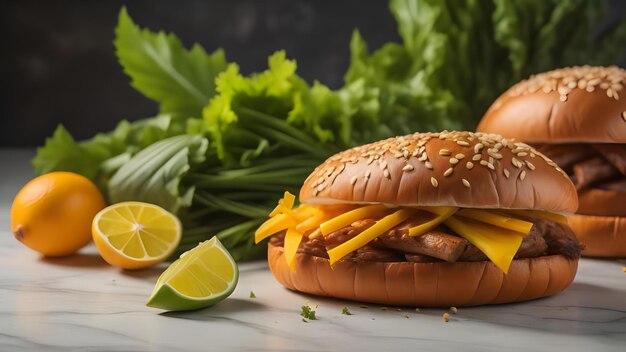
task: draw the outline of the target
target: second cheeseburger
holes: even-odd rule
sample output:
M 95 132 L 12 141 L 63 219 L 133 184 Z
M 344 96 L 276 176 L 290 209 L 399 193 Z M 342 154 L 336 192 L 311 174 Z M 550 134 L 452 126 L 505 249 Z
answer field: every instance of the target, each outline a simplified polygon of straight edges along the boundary
M 478 131 L 499 133 L 507 137 L 513 137 L 531 144 L 558 164 L 570 177 L 576 186 L 580 204 L 576 215 L 570 217 L 570 225 L 585 247 L 583 255 L 607 257 L 626 257 L 626 97 L 623 89 L 626 84 L 626 70 L 616 67 L 579 66 L 559 69 L 535 75 L 511 87 L 497 99 L 487 112 L 478 127 Z
M 411 306 L 466 306 L 523 301 L 556 294 L 570 285 L 575 275 L 581 248 L 567 224 L 566 216 L 578 208 L 576 190 L 566 174 L 550 160 L 528 145 L 505 139 L 498 135 L 467 132 L 442 132 L 438 133 L 421 133 L 393 138 L 347 150 L 329 158 L 308 177 L 300 191 L 300 206 L 294 209 L 295 197 L 288 192 L 256 233 L 256 242 L 271 236 L 268 247 L 268 261 L 273 275 L 284 287 L 306 293 L 381 304 Z

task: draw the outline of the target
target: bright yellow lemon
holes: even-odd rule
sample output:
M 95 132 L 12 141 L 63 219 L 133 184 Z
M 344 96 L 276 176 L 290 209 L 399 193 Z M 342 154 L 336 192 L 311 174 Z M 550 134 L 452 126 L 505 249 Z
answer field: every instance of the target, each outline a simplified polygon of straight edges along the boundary
M 100 254 L 109 264 L 126 269 L 135 269 L 147 267 L 163 261 L 171 255 L 178 245 L 181 239 L 182 227 L 178 218 L 161 207 L 152 204 L 140 202 L 122 202 L 110 206 L 99 212 L 93 219 L 92 232 L 94 241 Z
M 61 256 L 73 253 L 90 242 L 91 238 L 91 223 L 96 213 L 106 206 L 103 196 L 95 185 L 88 179 L 78 174 L 67 172 L 52 172 L 38 177 L 30 181 L 19 191 L 14 200 L 11 209 L 11 229 L 16 238 L 30 248 L 47 256 Z

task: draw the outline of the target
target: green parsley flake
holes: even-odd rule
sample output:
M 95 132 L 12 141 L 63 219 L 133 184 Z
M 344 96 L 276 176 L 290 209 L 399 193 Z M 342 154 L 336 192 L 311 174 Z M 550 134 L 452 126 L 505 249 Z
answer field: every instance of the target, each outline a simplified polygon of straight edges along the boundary
M 301 313 L 300 315 L 304 318 L 311 320 L 316 320 L 316 318 L 315 311 L 311 309 L 311 307 L 307 305 L 303 305 L 301 308 Z
M 348 307 L 343 307 L 342 312 L 342 314 L 347 315 L 352 315 L 352 314 L 349 309 Z
M 256 298 L 256 296 L 254 292 L 252 291 L 250 291 L 249 299 L 250 298 Z

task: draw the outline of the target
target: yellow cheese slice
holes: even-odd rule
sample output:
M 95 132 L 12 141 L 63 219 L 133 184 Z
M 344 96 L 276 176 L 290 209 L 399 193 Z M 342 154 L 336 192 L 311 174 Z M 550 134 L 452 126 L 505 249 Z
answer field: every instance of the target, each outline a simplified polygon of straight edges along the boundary
M 295 227 L 297 223 L 294 218 L 286 214 L 280 214 L 273 217 L 266 221 L 256 230 L 255 235 L 255 243 L 259 244 L 258 243 L 264 239 L 270 236 L 286 229 L 290 227 Z
M 276 207 L 268 216 L 272 217 L 281 213 L 290 211 L 292 209 L 295 202 L 295 196 L 289 192 L 285 191 L 283 198 L 278 201 L 278 205 Z
M 295 270 L 295 256 L 298 248 L 303 236 L 303 234 L 292 227 L 287 229 L 284 241 L 284 251 L 286 260 L 288 265 L 291 270 Z
M 391 229 L 406 220 L 418 210 L 410 208 L 403 208 L 379 220 L 373 225 L 351 239 L 328 251 L 330 262 L 331 265 L 348 254 L 364 246 L 381 234 Z
M 368 206 L 364 206 L 345 213 L 325 222 L 320 225 L 321 232 L 325 236 L 335 231 L 350 225 L 354 222 L 366 218 L 377 218 L 386 212 L 389 209 L 383 205 L 370 205 Z
M 452 229 L 460 236 L 466 239 L 479 249 L 497 266 L 505 273 L 508 271 L 509 267 L 523 240 L 524 234 L 502 228 L 478 221 L 461 217 L 453 216 L 445 221 L 446 226 Z
M 538 218 L 552 221 L 566 225 L 568 225 L 568 217 L 563 215 L 549 212 L 545 211 L 531 210 L 506 210 L 506 212 L 522 218 Z
M 452 207 L 437 207 L 438 209 L 431 209 L 430 212 L 435 212 L 436 217 L 424 223 L 409 229 L 409 236 L 418 236 L 423 234 L 431 230 L 436 227 L 447 219 L 451 216 L 456 212 L 458 208 Z M 419 208 L 425 210 L 429 211 L 428 208 Z M 446 208 L 444 209 L 439 209 L 440 208 Z
M 455 214 L 457 215 L 476 220 L 496 226 L 525 234 L 529 233 L 533 225 L 533 223 L 514 218 L 506 214 L 492 211 L 475 209 L 461 209 Z

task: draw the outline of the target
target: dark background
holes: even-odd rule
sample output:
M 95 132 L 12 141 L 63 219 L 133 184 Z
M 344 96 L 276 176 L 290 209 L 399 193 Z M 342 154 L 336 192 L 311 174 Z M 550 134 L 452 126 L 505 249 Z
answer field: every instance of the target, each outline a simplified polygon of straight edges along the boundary
M 332 87 L 339 87 L 349 61 L 349 42 L 353 29 L 358 27 L 373 49 L 390 40 L 399 40 L 394 19 L 388 10 L 387 1 L 322 1 L 308 0 L 254 1 L 200 1 L 188 0 L 166 1 L 141 0 L 125 1 L 85 1 L 81 0 L 43 1 L 0 1 L 2 51 L 0 57 L 0 146 L 40 146 L 60 122 L 78 139 L 90 138 L 94 133 L 112 129 L 119 120 L 147 117 L 157 113 L 157 105 L 131 88 L 114 55 L 113 38 L 119 10 L 124 4 L 136 23 L 143 27 L 174 32 L 189 46 L 198 41 L 209 53 L 219 47 L 225 48 L 228 60 L 238 62 L 244 74 L 265 69 L 268 56 L 276 50 L 285 49 L 289 57 L 298 59 L 299 74 L 309 81 L 317 79 Z
M 134 20 L 142 27 L 175 32 L 187 46 L 197 41 L 209 52 L 219 47 L 225 48 L 228 60 L 238 62 L 245 74 L 266 68 L 266 57 L 278 49 L 285 49 L 288 56 L 298 61 L 300 75 L 309 81 L 316 79 L 334 88 L 341 86 L 342 76 L 349 63 L 349 42 L 353 28 L 359 28 L 372 50 L 389 41 L 399 41 L 395 21 L 389 11 L 386 0 L 365 1 L 359 0 L 326 1 L 316 0 L 240 0 L 236 1 L 212 0 L 176 0 L 90 1 L 78 0 L 34 1 L 0 0 L 0 38 L 2 42 L 0 54 L 0 147 L 41 145 L 60 122 L 78 139 L 87 139 L 97 132 L 111 130 L 120 119 L 133 120 L 155 114 L 158 106 L 131 88 L 114 55 L 113 32 L 120 7 L 125 4 Z M 614 0 L 612 5 L 617 12 L 626 11 L 626 1 Z

